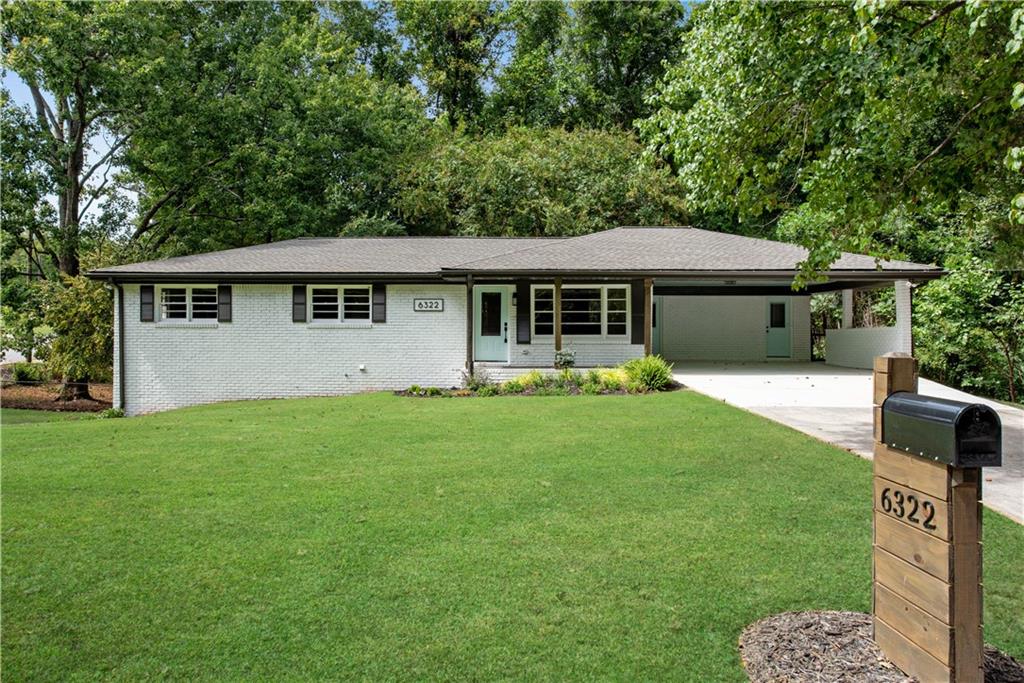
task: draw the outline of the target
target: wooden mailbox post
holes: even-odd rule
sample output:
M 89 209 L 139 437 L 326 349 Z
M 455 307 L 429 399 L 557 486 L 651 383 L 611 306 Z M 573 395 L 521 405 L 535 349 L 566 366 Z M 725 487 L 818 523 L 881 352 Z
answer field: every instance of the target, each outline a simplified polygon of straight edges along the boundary
M 901 391 L 917 393 L 916 363 L 913 358 L 893 354 L 874 359 L 874 456 L 873 627 L 874 639 L 886 657 L 905 672 L 925 683 L 940 681 L 962 683 L 983 681 L 980 477 L 978 468 L 955 467 L 887 446 L 883 440 L 882 405 L 890 394 Z

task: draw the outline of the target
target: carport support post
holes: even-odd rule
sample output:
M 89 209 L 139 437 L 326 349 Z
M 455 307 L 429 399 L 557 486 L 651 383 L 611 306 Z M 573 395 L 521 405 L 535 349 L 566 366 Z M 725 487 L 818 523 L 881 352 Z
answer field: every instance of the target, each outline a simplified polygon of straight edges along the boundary
M 653 280 L 647 277 L 644 281 L 644 349 L 645 356 L 652 354 L 652 309 L 653 305 L 652 292 Z
M 554 334 L 555 352 L 562 351 L 562 340 L 561 317 L 562 299 L 561 295 L 562 285 L 562 278 L 556 277 L 554 281 Z
M 474 351 L 473 347 L 474 335 L 474 310 L 473 275 L 467 275 L 466 283 L 467 301 L 466 309 L 467 313 L 466 344 L 466 365 L 467 371 L 471 376 L 474 371 Z
M 945 681 L 949 683 L 983 683 L 980 478 L 979 469 L 953 467 L 889 447 L 884 441 L 882 404 L 891 393 L 917 390 L 916 361 L 907 354 L 891 353 L 874 359 L 874 405 L 873 638 L 885 656 L 907 674 L 923 681 Z

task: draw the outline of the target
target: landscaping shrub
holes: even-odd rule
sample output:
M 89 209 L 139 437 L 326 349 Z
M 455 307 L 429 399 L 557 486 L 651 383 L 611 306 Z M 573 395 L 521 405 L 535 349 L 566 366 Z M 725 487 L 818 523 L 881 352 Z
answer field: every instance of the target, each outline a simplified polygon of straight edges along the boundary
M 619 391 L 623 389 L 628 379 L 624 370 L 620 368 L 602 368 L 597 371 L 600 385 L 606 391 Z
M 494 396 L 499 394 L 498 388 L 491 384 L 487 384 L 478 388 L 476 391 L 476 395 L 482 397 L 487 397 Z
M 413 384 L 409 389 L 409 393 L 416 395 L 418 395 L 422 393 L 422 388 L 418 385 Z
M 592 368 L 586 372 L 585 376 L 584 383 L 589 384 L 599 385 L 601 381 L 601 377 L 600 372 L 596 369 Z
M 580 385 L 580 389 L 581 393 L 589 395 L 596 395 L 601 393 L 602 388 L 599 382 L 593 382 L 587 381 Z
M 555 352 L 554 361 L 554 367 L 557 369 L 563 369 L 575 367 L 575 350 L 563 349 Z
M 97 414 L 97 418 L 102 419 L 107 419 L 122 418 L 126 416 L 123 410 L 115 408 L 109 408 L 102 411 Z
M 464 377 L 464 387 L 471 391 L 477 391 L 486 386 L 492 385 L 492 381 L 489 375 L 483 369 L 474 369 L 474 371 Z
M 443 396 L 445 393 L 443 389 L 436 387 L 428 387 L 425 391 L 425 395 L 431 397 Z
M 533 370 L 517 377 L 513 381 L 517 382 L 522 386 L 524 390 L 541 388 L 545 386 L 546 382 L 544 374 L 537 370 Z
M 501 385 L 501 393 L 509 395 L 521 394 L 524 390 L 524 385 L 516 379 L 508 381 Z
M 623 369 L 630 383 L 649 391 L 660 391 L 672 385 L 672 366 L 659 356 L 655 355 L 651 355 L 630 360 L 623 364 Z
M 581 374 L 567 367 L 561 370 L 554 378 L 554 385 L 558 387 L 569 388 L 576 388 L 581 382 Z
M 46 382 L 50 380 L 50 376 L 45 366 L 37 363 L 20 362 L 15 364 L 11 368 L 11 377 L 15 383 L 25 385 L 32 385 Z

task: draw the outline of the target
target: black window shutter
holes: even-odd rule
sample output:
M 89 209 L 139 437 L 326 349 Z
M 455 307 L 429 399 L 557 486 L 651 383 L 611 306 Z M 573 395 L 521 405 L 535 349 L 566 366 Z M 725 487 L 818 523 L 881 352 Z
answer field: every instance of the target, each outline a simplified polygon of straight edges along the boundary
M 140 285 L 140 322 L 153 322 L 155 318 L 155 307 L 154 302 L 155 298 L 153 285 Z
M 631 289 L 631 344 L 644 344 L 644 280 L 633 280 L 629 282 Z
M 524 280 L 518 280 L 515 285 L 516 287 L 516 340 L 518 344 L 529 344 L 531 341 L 531 320 L 532 310 L 531 291 L 529 282 Z
M 293 322 L 306 322 L 306 285 L 293 285 L 292 302 L 292 316 Z
M 382 323 L 386 322 L 386 284 L 382 283 L 374 283 L 372 287 L 372 322 L 377 323 Z
M 219 285 L 217 299 L 218 302 L 217 317 L 218 322 L 232 322 L 232 289 L 230 285 Z

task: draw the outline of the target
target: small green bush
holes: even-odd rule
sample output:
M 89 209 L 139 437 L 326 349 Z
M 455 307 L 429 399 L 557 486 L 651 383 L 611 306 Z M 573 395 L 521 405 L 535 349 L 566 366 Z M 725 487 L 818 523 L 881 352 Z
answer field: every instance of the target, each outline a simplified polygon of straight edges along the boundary
M 504 382 L 501 386 L 501 394 L 514 395 L 523 393 L 524 387 L 522 383 L 516 379 L 515 379 Z
M 425 395 L 429 397 L 436 397 L 445 395 L 445 391 L 438 387 L 428 387 L 425 391 Z
M 584 383 L 588 384 L 592 384 L 599 385 L 601 381 L 601 377 L 600 372 L 596 369 L 592 368 L 587 371 L 585 375 Z
M 484 387 L 492 385 L 491 377 L 482 369 L 475 369 L 473 373 L 466 375 L 464 379 L 464 386 L 465 388 L 475 392 Z
M 625 372 L 630 383 L 649 391 L 660 391 L 670 387 L 673 381 L 672 374 L 672 366 L 659 356 L 655 355 L 651 355 L 630 360 L 623 364 L 622 368 Z
M 126 416 L 123 410 L 115 408 L 109 408 L 102 411 L 97 414 L 97 418 L 102 419 L 107 419 L 122 418 Z
M 623 389 L 628 379 L 626 373 L 620 368 L 600 368 L 598 372 L 599 383 L 605 391 L 619 391 Z
M 422 388 L 418 385 L 413 384 L 409 389 L 409 393 L 416 395 L 418 395 L 422 393 Z
M 569 392 L 564 386 L 558 386 L 552 385 L 538 388 L 536 391 L 536 396 L 565 396 L 569 394 Z
M 589 395 L 596 395 L 601 393 L 602 389 L 600 383 L 596 382 L 591 382 L 587 381 L 580 385 L 580 389 L 581 393 Z
M 25 385 L 39 384 L 50 380 L 50 376 L 45 366 L 38 363 L 19 362 L 13 365 L 11 369 L 11 375 L 15 383 Z
M 512 381 L 515 381 L 522 385 L 524 389 L 536 389 L 544 387 L 547 383 L 547 381 L 543 373 L 538 370 L 533 370 L 517 377 Z
M 499 394 L 498 388 L 493 385 L 489 384 L 479 387 L 476 391 L 476 395 L 482 397 L 489 397 L 497 395 Z
M 569 388 L 577 387 L 581 382 L 581 374 L 567 367 L 560 370 L 553 380 L 553 384 L 558 387 Z
M 571 368 L 575 366 L 576 355 L 575 350 L 567 349 L 561 349 L 563 350 L 556 351 L 554 357 L 554 367 L 557 369 L 564 369 Z

